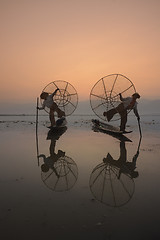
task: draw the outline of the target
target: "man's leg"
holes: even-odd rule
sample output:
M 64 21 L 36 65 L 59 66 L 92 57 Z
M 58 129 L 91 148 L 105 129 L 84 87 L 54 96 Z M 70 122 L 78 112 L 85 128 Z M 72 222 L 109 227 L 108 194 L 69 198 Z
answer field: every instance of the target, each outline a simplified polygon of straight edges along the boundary
M 127 110 L 125 110 L 120 113 L 121 118 L 120 129 L 121 131 L 125 131 L 125 129 L 127 121 Z
M 110 121 L 117 112 L 116 109 L 112 108 L 114 109 L 112 109 L 108 111 L 103 113 L 103 115 L 107 117 L 108 123 Z
M 53 103 L 52 107 L 50 108 L 54 111 L 57 112 L 58 118 L 62 118 L 60 117 L 65 116 L 65 112 L 63 111 L 59 108 L 58 107 L 56 103 Z
M 116 113 L 120 113 L 124 108 L 122 103 L 120 104 L 115 108 L 111 109 L 108 111 L 103 113 L 103 115 L 107 117 L 108 122 L 111 120 Z
M 52 109 L 50 109 L 50 114 L 49 114 L 51 125 L 52 126 L 56 125 L 54 114 L 54 110 Z
M 122 103 L 118 105 L 116 109 L 119 114 L 120 114 L 121 118 L 120 129 L 121 131 L 125 131 L 125 129 L 127 121 L 127 111 L 124 107 L 123 103 Z
M 56 111 L 58 115 L 58 118 L 62 118 L 60 117 L 65 116 L 65 112 L 58 108 L 57 107 L 57 111 Z

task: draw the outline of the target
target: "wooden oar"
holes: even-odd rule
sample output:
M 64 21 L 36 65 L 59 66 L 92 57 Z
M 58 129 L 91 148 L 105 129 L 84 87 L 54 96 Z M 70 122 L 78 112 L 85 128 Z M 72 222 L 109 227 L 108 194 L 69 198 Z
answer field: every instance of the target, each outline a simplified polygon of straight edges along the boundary
M 38 141 L 38 112 L 39 102 L 39 98 L 37 97 L 36 111 L 36 145 L 37 153 L 38 167 L 39 165 L 39 156 L 38 158 L 39 154 Z
M 140 124 L 140 120 L 138 118 L 138 123 L 140 135 L 140 137 L 142 137 L 142 133 Z

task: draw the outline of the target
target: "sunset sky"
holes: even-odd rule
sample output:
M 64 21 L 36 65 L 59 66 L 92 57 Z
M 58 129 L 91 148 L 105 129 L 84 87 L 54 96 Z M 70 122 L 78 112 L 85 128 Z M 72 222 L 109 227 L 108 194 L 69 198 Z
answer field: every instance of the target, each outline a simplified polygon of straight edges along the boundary
M 0 42 L 0 51 L 1 67 L 0 76 L 1 80 L 0 97 L 0 102 L 34 102 L 36 98 L 40 94 L 42 89 L 49 83 L 56 80 L 64 80 L 70 82 L 78 92 L 79 100 L 87 100 L 94 84 L 101 78 L 109 74 L 119 73 L 128 77 L 135 85 L 137 91 L 145 98 L 156 99 L 160 98 L 160 0 L 50 0 L 0 0 Z

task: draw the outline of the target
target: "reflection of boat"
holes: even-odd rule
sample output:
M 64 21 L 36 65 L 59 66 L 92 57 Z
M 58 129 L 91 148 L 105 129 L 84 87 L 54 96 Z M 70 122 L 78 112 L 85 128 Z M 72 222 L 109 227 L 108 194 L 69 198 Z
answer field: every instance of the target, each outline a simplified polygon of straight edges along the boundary
M 78 177 L 78 169 L 76 163 L 70 157 L 64 156 L 65 157 L 60 157 L 54 164 L 54 169 L 52 168 L 50 168 L 48 172 L 43 172 L 42 170 L 41 175 L 42 181 L 44 182 L 46 186 L 55 191 L 66 191 L 72 188 L 76 182 Z
M 55 139 L 55 141 L 59 139 L 61 135 L 62 135 L 66 132 L 67 128 L 67 126 L 65 126 L 61 128 L 55 128 L 54 130 L 52 129 L 49 130 L 47 136 L 47 140 L 49 140 L 54 141 Z
M 76 182 L 78 177 L 78 169 L 76 164 L 73 159 L 69 158 L 71 157 L 66 156 L 64 151 L 60 150 L 58 150 L 57 154 L 55 151 L 56 141 L 64 134 L 67 129 L 67 127 L 63 127 L 56 131 L 49 130 L 49 131 L 47 135 L 47 140 L 51 140 L 49 148 L 50 155 L 48 157 L 44 154 L 42 154 L 38 155 L 38 162 L 41 157 L 43 159 L 43 163 L 41 165 L 41 176 L 42 180 L 47 187 L 55 191 L 66 191 L 72 188 Z
M 118 128 L 115 127 L 101 122 L 102 121 L 96 120 L 92 120 L 93 126 L 92 125 L 92 130 L 95 132 L 99 132 L 110 135 L 115 138 L 119 139 L 121 141 L 125 141 L 132 142 L 132 140 L 131 140 L 120 132 Z
M 135 178 L 139 175 L 137 171 L 135 171 L 136 167 L 136 162 L 139 154 L 139 150 L 141 141 L 141 137 L 140 139 L 137 151 L 133 158 L 131 162 L 127 161 L 127 152 L 125 146 L 125 142 L 121 141 L 120 144 L 120 156 L 118 160 L 114 160 L 112 156 L 111 156 L 109 152 L 105 158 L 104 158 L 102 163 L 96 166 L 93 170 L 90 177 L 90 183 L 89 181 L 91 191 L 94 197 L 99 201 L 109 206 L 115 207 L 119 207 L 124 205 L 129 202 L 133 195 L 135 190 L 135 184 L 133 178 Z

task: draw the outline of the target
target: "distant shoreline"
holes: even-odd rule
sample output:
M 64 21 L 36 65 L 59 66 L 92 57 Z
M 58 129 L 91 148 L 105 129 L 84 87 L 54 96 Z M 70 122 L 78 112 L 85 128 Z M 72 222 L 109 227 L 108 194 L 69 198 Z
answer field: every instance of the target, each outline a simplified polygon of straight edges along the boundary
M 36 114 L 0 114 L 0 116 L 36 116 Z M 160 116 L 160 113 L 147 113 L 145 114 L 141 114 L 141 116 Z M 97 116 L 94 114 L 88 114 L 83 113 L 79 114 L 74 114 L 71 116 Z M 48 114 L 39 114 L 39 116 L 48 116 Z M 134 116 L 134 114 L 130 114 L 130 116 Z M 68 117 L 70 117 L 69 115 Z

